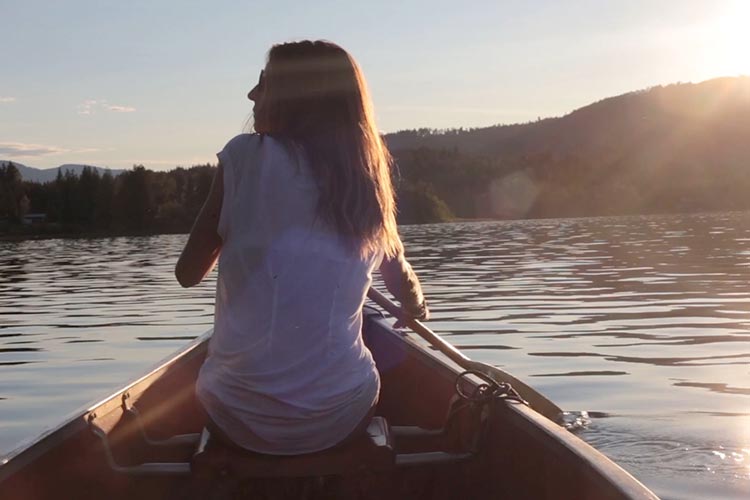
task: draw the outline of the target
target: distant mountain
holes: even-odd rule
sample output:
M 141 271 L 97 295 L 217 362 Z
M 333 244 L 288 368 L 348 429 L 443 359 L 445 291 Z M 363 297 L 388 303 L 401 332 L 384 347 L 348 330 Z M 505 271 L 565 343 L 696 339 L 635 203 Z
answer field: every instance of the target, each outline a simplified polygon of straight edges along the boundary
M 42 169 L 26 166 L 14 161 L 12 163 L 17 167 L 24 181 L 38 182 L 42 183 L 54 181 L 60 169 L 63 173 L 70 171 L 79 176 L 81 172 L 86 165 L 74 164 L 65 164 L 58 167 L 46 169 Z M 103 174 L 108 170 L 114 177 L 125 171 L 121 169 L 111 169 L 104 167 L 88 166 Z M 12 162 L 8 161 L 0 161 L 0 166 L 4 166 Z
M 727 77 L 696 83 L 682 83 L 655 87 L 605 99 L 562 116 L 528 123 L 472 129 L 436 130 L 408 130 L 386 135 L 385 139 L 400 167 L 403 177 L 414 182 L 424 182 L 460 216 L 513 218 L 734 209 L 750 209 L 750 77 Z

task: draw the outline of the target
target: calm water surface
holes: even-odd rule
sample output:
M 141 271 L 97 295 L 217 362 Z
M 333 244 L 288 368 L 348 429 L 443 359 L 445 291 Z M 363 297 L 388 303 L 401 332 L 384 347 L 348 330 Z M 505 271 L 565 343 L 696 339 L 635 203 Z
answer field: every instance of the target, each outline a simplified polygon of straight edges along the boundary
M 402 227 L 409 257 L 422 279 L 434 313 L 430 326 L 475 359 L 498 365 L 527 380 L 566 410 L 591 412 L 591 423 L 578 435 L 615 460 L 665 498 L 745 498 L 750 496 L 750 213 L 733 214 L 464 223 Z M 60 421 L 72 411 L 103 397 L 211 326 L 214 278 L 191 290 L 182 290 L 171 274 L 185 235 L 156 237 L 0 242 L 0 456 Z

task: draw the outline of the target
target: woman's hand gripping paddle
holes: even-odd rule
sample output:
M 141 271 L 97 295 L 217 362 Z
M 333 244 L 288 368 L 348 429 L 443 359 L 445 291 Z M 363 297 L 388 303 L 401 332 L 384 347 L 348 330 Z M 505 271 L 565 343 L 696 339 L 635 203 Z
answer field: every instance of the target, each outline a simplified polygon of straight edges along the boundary
M 499 384 L 506 383 L 510 384 L 518 393 L 534 410 L 555 422 L 559 422 L 564 411 L 540 393 L 512 375 L 496 367 L 470 359 L 452 345 L 436 334 L 418 320 L 403 317 L 400 307 L 372 286 L 368 292 L 368 297 L 402 323 L 407 325 L 416 333 L 462 368 L 480 373 Z

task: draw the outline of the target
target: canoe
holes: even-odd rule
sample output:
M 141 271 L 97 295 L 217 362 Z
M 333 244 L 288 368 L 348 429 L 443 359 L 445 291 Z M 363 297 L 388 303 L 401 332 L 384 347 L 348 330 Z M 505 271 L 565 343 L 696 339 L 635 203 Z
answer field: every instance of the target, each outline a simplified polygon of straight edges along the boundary
M 545 499 L 647 499 L 658 498 L 631 475 L 570 432 L 519 401 L 488 392 L 488 382 L 474 375 L 460 375 L 464 370 L 411 333 L 394 329 L 378 310 L 365 307 L 364 336 L 380 370 L 382 387 L 376 414 L 386 426 L 391 461 L 368 478 L 382 486 L 357 490 L 361 492 L 388 491 L 387 495 L 372 494 L 369 498 L 438 499 L 487 499 L 514 498 Z M 0 499 L 76 499 L 101 498 L 141 500 L 179 497 L 191 479 L 190 464 L 205 422 L 194 397 L 196 375 L 205 357 L 211 332 L 207 332 L 147 373 L 101 401 L 78 412 L 56 428 L 49 430 L 34 442 L 10 453 L 0 461 Z M 347 461 L 359 464 L 360 456 Z

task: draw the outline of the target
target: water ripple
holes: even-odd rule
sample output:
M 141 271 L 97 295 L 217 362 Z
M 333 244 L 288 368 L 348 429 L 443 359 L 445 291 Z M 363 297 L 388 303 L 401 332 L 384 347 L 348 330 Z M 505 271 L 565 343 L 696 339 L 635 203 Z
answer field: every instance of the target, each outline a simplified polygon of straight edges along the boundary
M 739 488 L 750 496 L 750 415 L 748 411 L 750 368 L 750 215 L 744 213 L 439 224 L 401 227 L 409 258 L 421 277 L 434 316 L 428 325 L 477 360 L 505 368 L 532 383 L 569 412 L 583 438 L 612 457 L 666 498 L 684 498 L 698 491 L 707 498 L 729 497 Z M 0 243 L 0 454 L 57 422 L 68 412 L 101 397 L 209 328 L 213 324 L 214 274 L 199 287 L 184 291 L 173 278 L 173 267 L 186 236 L 60 239 Z M 701 485 L 689 492 L 684 484 Z

